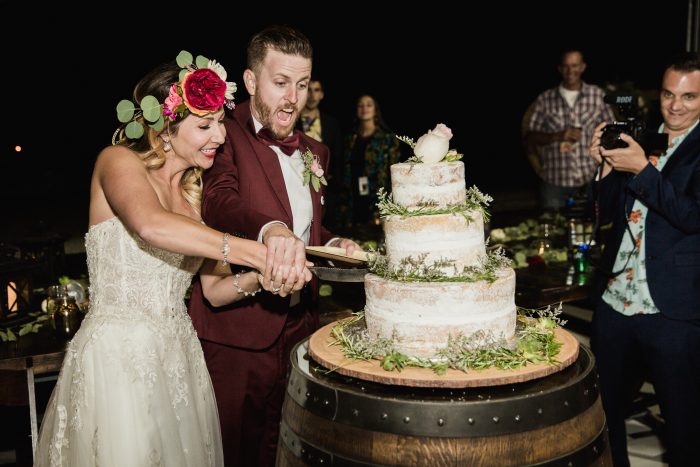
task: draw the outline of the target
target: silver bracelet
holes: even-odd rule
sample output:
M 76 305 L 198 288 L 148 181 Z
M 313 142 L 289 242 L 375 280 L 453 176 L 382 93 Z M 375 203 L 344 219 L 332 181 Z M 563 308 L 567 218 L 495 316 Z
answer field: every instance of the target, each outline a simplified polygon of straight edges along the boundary
M 245 296 L 243 297 L 251 296 L 251 297 L 256 295 L 256 294 L 262 290 L 260 287 L 256 290 L 252 292 L 249 292 L 241 288 L 239 284 L 240 274 L 241 273 L 236 273 L 234 276 L 233 285 L 236 290 L 238 294 L 242 294 Z
M 224 233 L 223 236 L 223 241 L 221 251 L 223 255 L 222 264 L 224 266 L 228 265 L 228 255 L 230 252 L 230 247 L 228 241 L 229 237 L 229 233 Z

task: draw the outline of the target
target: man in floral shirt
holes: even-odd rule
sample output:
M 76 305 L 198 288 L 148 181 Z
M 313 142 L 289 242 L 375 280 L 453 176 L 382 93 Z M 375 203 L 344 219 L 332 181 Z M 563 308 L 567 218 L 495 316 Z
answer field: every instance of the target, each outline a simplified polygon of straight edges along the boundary
M 595 161 L 588 157 L 587 151 L 594 127 L 604 121 L 614 121 L 614 115 L 610 107 L 603 101 L 604 93 L 599 87 L 585 83 L 581 77 L 586 68 L 582 53 L 577 50 L 570 50 L 563 53 L 558 69 L 562 78 L 560 85 L 546 91 L 539 95 L 533 104 L 532 113 L 529 120 L 527 140 L 528 144 L 536 146 L 539 157 L 539 166 L 534 168 L 541 179 L 540 204 L 543 209 L 557 209 L 563 207 L 568 198 L 588 185 L 592 178 L 595 170 Z
M 681 57 L 668 67 L 664 73 L 660 98 L 660 106 L 664 122 L 659 131 L 668 135 L 669 147 L 665 153 L 645 157 L 644 150 L 628 135 L 620 135 L 629 147 L 607 150 L 599 144 L 604 125 L 598 125 L 593 136 L 590 153 L 596 162 L 603 163 L 598 184 L 601 225 L 612 222 L 613 226 L 599 270 L 608 279 L 602 282 L 601 299 L 596 307 L 591 330 L 591 344 L 597 360 L 602 400 L 606 414 L 615 465 L 629 465 L 626 448 L 625 419 L 641 383 L 646 379 L 653 383 L 667 430 L 667 445 L 670 465 L 697 465 L 695 445 L 700 438 L 700 296 L 700 138 L 700 54 L 690 53 Z

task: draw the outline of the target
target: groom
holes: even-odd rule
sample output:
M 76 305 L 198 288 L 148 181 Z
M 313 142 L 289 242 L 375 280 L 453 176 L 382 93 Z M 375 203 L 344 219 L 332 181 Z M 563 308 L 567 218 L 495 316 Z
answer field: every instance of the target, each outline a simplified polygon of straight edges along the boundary
M 227 143 L 204 178 L 202 216 L 207 225 L 265 242 L 268 236 L 281 235 L 300 238 L 308 245 L 330 244 L 346 248 L 348 255 L 360 247 L 351 240 L 335 238 L 322 226 L 325 188 L 322 184 L 317 192 L 310 182 L 304 183 L 303 173 L 312 167 L 301 155 L 308 149 L 317 157 L 324 172 L 329 166 L 329 152 L 326 146 L 293 128 L 306 99 L 312 64 L 312 46 L 304 35 L 292 28 L 271 26 L 252 37 L 247 50 L 248 67 L 243 74 L 244 84 L 252 99 L 237 106 L 232 119 L 226 119 Z M 274 466 L 281 407 L 285 393 L 290 351 L 295 344 L 311 334 L 318 326 L 318 313 L 312 309 L 315 295 L 310 286 L 288 297 L 266 294 L 246 298 L 232 305 L 214 309 L 203 298 L 200 285 L 195 284 L 190 303 L 190 313 L 201 342 L 216 394 L 222 430 L 226 465 L 257 466 Z

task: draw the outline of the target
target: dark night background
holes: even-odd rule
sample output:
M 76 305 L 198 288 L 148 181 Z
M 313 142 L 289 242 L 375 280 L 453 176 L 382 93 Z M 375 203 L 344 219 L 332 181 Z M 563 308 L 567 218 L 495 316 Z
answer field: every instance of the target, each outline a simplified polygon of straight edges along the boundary
M 315 49 L 313 74 L 322 80 L 327 94 L 321 108 L 335 115 L 347 129 L 352 122 L 357 97 L 364 92 L 376 96 L 388 125 L 397 133 L 417 138 L 440 121 L 451 127 L 455 135 L 450 146 L 464 152 L 468 185 L 475 184 L 489 194 L 533 189 L 537 182 L 520 148 L 520 121 L 527 106 L 539 92 L 558 83 L 557 64 L 561 50 L 577 46 L 585 52 L 588 68 L 583 79 L 598 85 L 631 81 L 640 89 L 657 89 L 667 57 L 686 48 L 687 2 L 650 0 L 645 7 L 630 1 L 547 2 L 463 4 L 458 7 L 475 13 L 459 15 L 442 4 L 427 4 L 422 10 L 389 5 L 381 8 L 395 11 L 390 15 L 378 13 L 372 3 L 301 4 L 241 6 L 233 2 L 175 6 L 161 3 L 155 11 L 133 4 L 106 3 L 99 9 L 110 8 L 109 14 L 71 11 L 71 6 L 45 7 L 25 2 L 24 7 L 1 5 L 0 34 L 3 53 L 3 129 L 0 133 L 0 193 L 3 205 L 2 233 L 8 234 L 47 229 L 64 234 L 82 233 L 86 229 L 90 174 L 97 153 L 108 143 L 117 124 L 115 106 L 120 99 L 130 98 L 134 84 L 153 66 L 173 59 L 181 49 L 219 60 L 240 87 L 235 99 L 240 103 L 247 97 L 241 83 L 247 39 L 267 24 L 291 24 L 309 36 Z M 16 143 L 23 147 L 22 153 L 14 153 Z

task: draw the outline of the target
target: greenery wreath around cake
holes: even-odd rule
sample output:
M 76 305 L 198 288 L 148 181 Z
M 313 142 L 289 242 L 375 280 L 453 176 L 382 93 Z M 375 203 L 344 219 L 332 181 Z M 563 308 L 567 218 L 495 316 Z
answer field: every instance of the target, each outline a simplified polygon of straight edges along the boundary
M 567 323 L 561 319 L 562 305 L 540 309 L 527 309 L 518 307 L 516 334 L 516 341 L 511 346 L 504 340 L 483 332 L 477 332 L 469 336 L 459 336 L 449 339 L 446 347 L 438 350 L 434 358 L 420 358 L 403 354 L 395 350 L 395 338 L 373 338 L 369 336 L 364 319 L 364 311 L 356 312 L 353 317 L 338 323 L 331 329 L 332 345 L 339 345 L 343 354 L 347 359 L 368 361 L 377 360 L 385 371 L 398 371 L 410 367 L 432 369 L 437 375 L 444 375 L 449 368 L 465 372 L 493 368 L 504 370 L 512 370 L 522 368 L 530 364 L 548 364 L 553 365 L 559 363 L 556 358 L 562 344 L 555 340 L 555 329 Z

